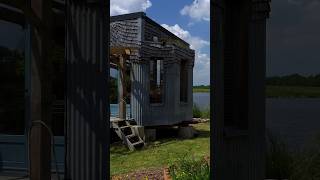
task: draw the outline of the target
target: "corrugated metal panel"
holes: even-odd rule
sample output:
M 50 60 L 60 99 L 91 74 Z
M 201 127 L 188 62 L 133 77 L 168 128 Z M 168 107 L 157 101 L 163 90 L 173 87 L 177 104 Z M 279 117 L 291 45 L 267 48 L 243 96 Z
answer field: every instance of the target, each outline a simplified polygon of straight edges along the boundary
M 237 43 L 235 39 L 225 39 L 224 34 L 228 37 L 228 33 L 233 33 L 231 29 L 227 31 L 225 24 L 230 22 L 225 22 L 226 8 L 225 0 L 212 0 L 213 12 L 214 12 L 212 21 L 213 23 L 213 42 L 212 51 L 213 57 L 211 67 L 211 86 L 214 86 L 214 91 L 211 89 L 211 102 L 214 101 L 213 108 L 211 126 L 211 131 L 214 133 L 211 140 L 212 144 L 211 158 L 212 156 L 212 168 L 213 174 L 212 179 L 218 179 L 231 180 L 236 179 L 251 180 L 264 179 L 264 166 L 265 162 L 264 158 L 265 144 L 265 115 L 264 110 L 265 106 L 264 97 L 265 61 L 265 29 L 266 20 L 262 18 L 258 21 L 255 17 L 257 12 L 253 10 L 252 19 L 248 24 L 248 42 L 249 46 L 247 50 L 249 52 L 248 65 L 248 79 L 249 85 L 247 90 L 250 95 L 246 99 L 248 105 L 245 110 L 248 112 L 248 127 L 245 135 L 234 128 L 231 134 L 227 133 L 225 121 L 231 111 L 226 111 L 226 100 L 230 100 L 230 104 L 234 102 L 235 98 L 226 99 L 226 90 L 224 86 L 229 83 L 234 83 L 235 79 L 224 78 L 226 62 L 224 62 L 226 53 L 225 44 Z M 236 50 L 239 50 L 238 47 L 232 47 Z
M 66 46 L 67 50 L 66 54 L 67 68 L 66 72 L 67 76 L 66 111 L 66 152 L 65 175 L 68 179 L 77 180 L 106 179 L 108 172 L 108 161 L 109 153 L 107 145 L 108 141 L 109 123 L 109 106 L 107 93 L 108 87 L 107 83 L 109 74 L 108 57 L 107 53 L 108 49 L 108 25 L 107 19 L 109 11 L 105 3 L 109 1 L 98 1 L 87 3 L 83 1 L 78 1 L 68 0 L 66 3 L 66 15 L 67 19 L 66 32 Z

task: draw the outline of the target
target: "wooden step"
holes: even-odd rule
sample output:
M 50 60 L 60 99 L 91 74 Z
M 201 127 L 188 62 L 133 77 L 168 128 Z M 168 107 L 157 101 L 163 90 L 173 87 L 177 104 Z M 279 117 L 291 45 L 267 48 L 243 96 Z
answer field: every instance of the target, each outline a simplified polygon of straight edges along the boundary
M 131 144 L 134 146 L 144 143 L 143 141 L 139 140 L 139 141 Z
M 133 150 L 142 148 L 144 145 L 144 141 L 137 135 L 133 133 L 131 122 L 123 120 L 120 120 L 114 119 L 111 124 L 114 129 L 119 137 L 123 140 L 124 144 L 131 150 L 133 151 Z
M 137 135 L 133 134 L 129 134 L 131 135 L 126 135 L 126 136 L 128 139 L 133 137 Z
M 129 126 L 122 126 L 124 127 L 120 127 L 120 129 L 124 134 L 125 136 L 129 135 L 133 133 L 131 127 Z

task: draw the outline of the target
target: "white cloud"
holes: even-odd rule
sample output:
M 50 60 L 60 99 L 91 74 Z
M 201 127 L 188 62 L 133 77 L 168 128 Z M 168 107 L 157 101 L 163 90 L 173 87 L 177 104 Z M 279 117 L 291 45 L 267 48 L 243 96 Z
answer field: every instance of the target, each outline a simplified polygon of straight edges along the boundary
M 162 24 L 162 26 L 180 38 L 184 40 L 190 44 L 191 48 L 195 50 L 195 51 L 199 51 L 204 47 L 210 45 L 210 42 L 204 40 L 198 37 L 193 36 L 187 31 L 183 29 L 177 24 L 170 26 L 166 24 Z
M 210 70 L 210 55 L 206 54 L 207 53 L 202 53 L 203 48 L 210 45 L 210 42 L 202 39 L 199 37 L 193 36 L 187 31 L 183 29 L 177 24 L 170 26 L 166 24 L 162 24 L 162 26 L 177 36 L 189 43 L 191 48 L 195 50 L 195 56 L 194 77 L 194 84 L 196 85 L 205 84 L 209 84 Z
M 203 20 L 206 21 L 210 21 L 210 0 L 194 0 L 192 4 L 184 6 L 184 7 L 180 12 L 181 15 L 187 15 L 193 19 L 199 21 Z
M 210 84 L 210 56 L 207 54 L 198 52 L 196 55 L 195 60 L 196 58 L 193 74 L 193 84 L 196 85 L 206 85 Z
M 110 3 L 110 14 L 111 16 L 116 15 L 125 14 L 134 12 L 145 11 L 152 6 L 152 4 L 150 0 L 111 0 Z

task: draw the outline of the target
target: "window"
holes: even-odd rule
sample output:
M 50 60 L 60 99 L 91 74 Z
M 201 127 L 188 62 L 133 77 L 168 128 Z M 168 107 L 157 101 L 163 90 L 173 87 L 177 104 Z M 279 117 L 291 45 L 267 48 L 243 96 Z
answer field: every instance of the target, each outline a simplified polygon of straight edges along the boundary
M 163 101 L 163 61 L 161 60 L 151 60 L 150 63 L 150 103 L 162 103 Z
M 6 47 L 0 47 L 1 54 L 0 57 L 0 134 L 20 135 L 24 134 L 25 126 L 25 94 L 24 75 L 25 69 L 24 65 L 25 61 L 24 54 L 21 50 L 17 49 L 10 49 Z
M 180 67 L 180 102 L 188 102 L 188 76 L 187 61 L 183 60 L 182 62 L 181 60 Z

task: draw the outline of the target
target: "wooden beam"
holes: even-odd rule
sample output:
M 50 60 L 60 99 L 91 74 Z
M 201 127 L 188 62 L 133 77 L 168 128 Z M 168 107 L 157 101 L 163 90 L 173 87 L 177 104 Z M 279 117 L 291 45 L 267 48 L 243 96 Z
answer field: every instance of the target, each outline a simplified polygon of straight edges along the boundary
M 136 50 L 136 48 L 128 47 L 111 47 L 110 49 L 110 53 L 111 55 L 115 54 L 120 55 L 124 54 L 126 55 L 130 55 L 133 50 Z
M 38 21 L 36 25 L 33 21 L 30 22 L 31 26 L 31 92 L 31 99 L 30 103 L 31 115 L 31 122 L 32 126 L 30 130 L 30 144 L 29 148 L 30 170 L 30 179 L 35 180 L 47 180 L 51 179 L 51 138 L 49 129 L 46 127 L 50 127 L 50 121 L 51 115 L 50 110 L 51 104 L 51 100 L 49 72 L 50 64 L 48 61 L 48 53 L 50 42 L 49 34 L 51 18 L 50 2 L 42 0 L 31 0 L 30 5 L 29 12 L 32 13 Z M 41 32 L 37 27 L 39 23 L 43 28 Z
M 119 59 L 119 69 L 118 67 L 119 73 L 118 85 L 119 103 L 119 118 L 122 119 L 126 119 L 126 104 L 125 100 L 126 96 L 126 86 L 125 79 L 126 69 L 126 65 L 125 60 L 123 56 L 120 56 Z

